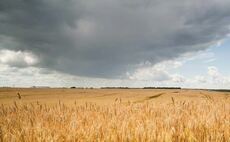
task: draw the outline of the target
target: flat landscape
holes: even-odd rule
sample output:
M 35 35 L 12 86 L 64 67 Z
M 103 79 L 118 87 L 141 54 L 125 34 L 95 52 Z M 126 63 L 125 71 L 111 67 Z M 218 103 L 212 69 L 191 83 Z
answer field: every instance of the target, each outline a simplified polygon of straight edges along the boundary
M 34 88 L 27 89 L 19 88 L 0 88 L 0 141 L 215 141 L 230 142 L 230 92 L 222 92 L 203 90 L 175 89 L 60 89 L 42 88 L 38 89 Z
M 13 102 L 24 103 L 34 103 L 38 102 L 50 105 L 58 103 L 60 101 L 68 105 L 72 105 L 76 103 L 79 105 L 84 104 L 87 102 L 96 103 L 97 105 L 101 105 L 114 103 L 115 99 L 121 99 L 122 103 L 133 102 L 133 103 L 142 102 L 159 103 L 159 104 L 172 102 L 172 97 L 178 101 L 206 101 L 208 96 L 212 99 L 216 101 L 221 100 L 225 100 L 230 102 L 230 97 L 229 99 L 230 92 L 222 92 L 202 90 L 165 89 L 76 89 L 56 88 L 58 89 L 52 88 L 0 88 L 0 103 L 8 105 L 15 103 Z M 21 99 L 18 98 L 18 92 L 21 96 Z M 159 96 L 154 98 L 153 96 Z

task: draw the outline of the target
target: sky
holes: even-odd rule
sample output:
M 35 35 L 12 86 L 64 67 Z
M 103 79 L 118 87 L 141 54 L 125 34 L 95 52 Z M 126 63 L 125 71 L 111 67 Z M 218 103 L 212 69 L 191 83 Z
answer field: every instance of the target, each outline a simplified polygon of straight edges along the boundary
M 60 87 L 68 87 L 72 86 L 83 87 L 125 86 L 130 87 L 160 86 L 194 88 L 199 88 L 230 89 L 230 66 L 228 62 L 230 61 L 230 0 L 224 0 L 109 0 L 16 0 L 12 1 L 6 0 L 0 0 L 0 86 L 17 87 L 43 86 Z

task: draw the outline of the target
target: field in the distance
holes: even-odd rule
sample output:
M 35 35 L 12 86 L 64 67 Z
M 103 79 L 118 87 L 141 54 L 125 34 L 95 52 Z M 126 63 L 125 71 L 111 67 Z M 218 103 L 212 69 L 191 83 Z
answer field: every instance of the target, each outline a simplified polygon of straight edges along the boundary
M 186 90 L 134 89 L 44 89 L 0 88 L 0 141 L 223 141 L 230 142 L 230 93 L 226 92 L 219 92 L 199 90 Z M 19 100 L 18 92 L 22 98 Z

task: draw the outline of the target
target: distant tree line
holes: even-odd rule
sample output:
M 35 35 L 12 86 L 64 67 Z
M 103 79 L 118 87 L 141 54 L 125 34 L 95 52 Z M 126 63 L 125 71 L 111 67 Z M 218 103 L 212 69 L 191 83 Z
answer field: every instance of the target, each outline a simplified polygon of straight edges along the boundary
M 142 89 L 183 89 L 180 87 L 145 87 Z
M 137 88 L 123 87 L 101 87 L 101 89 L 183 89 L 180 87 L 149 87 Z
M 230 92 L 230 89 L 209 89 L 209 91 L 213 91 L 222 92 Z
M 70 89 L 95 89 L 92 87 L 77 87 L 74 86 L 70 87 Z
M 131 89 L 133 88 L 125 87 L 101 87 L 101 89 Z

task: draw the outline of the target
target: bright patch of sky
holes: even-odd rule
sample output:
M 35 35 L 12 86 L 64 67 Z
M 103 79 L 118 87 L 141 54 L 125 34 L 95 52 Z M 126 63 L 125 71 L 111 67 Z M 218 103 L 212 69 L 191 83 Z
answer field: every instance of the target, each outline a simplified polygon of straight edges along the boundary
M 214 66 L 220 70 L 223 74 L 230 74 L 230 63 L 228 66 L 228 62 L 230 62 L 230 40 L 229 38 L 227 39 L 221 43 L 215 45 L 211 47 L 205 51 L 203 51 L 194 56 L 193 59 L 187 61 L 178 71 L 182 74 L 188 77 L 191 77 L 198 74 L 202 75 L 206 75 L 208 67 L 213 66 Z

